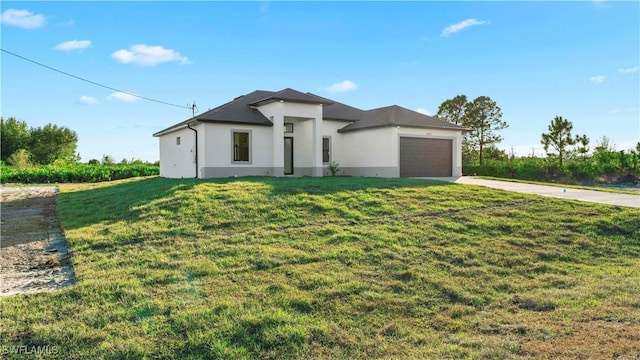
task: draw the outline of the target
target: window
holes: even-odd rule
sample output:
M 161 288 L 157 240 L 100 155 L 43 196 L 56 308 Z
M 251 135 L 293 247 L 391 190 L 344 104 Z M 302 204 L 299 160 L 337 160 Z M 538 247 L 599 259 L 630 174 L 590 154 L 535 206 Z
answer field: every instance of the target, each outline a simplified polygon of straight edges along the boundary
M 176 145 L 180 145 L 181 141 L 181 139 L 178 135 L 178 137 L 176 137 Z
M 284 133 L 292 133 L 294 132 L 293 127 L 293 123 L 284 123 Z
M 322 142 L 322 159 L 323 163 L 329 163 L 330 161 L 330 137 L 323 137 Z
M 250 140 L 250 133 L 248 132 L 233 131 L 233 162 L 250 162 L 249 156 L 250 152 L 249 146 Z

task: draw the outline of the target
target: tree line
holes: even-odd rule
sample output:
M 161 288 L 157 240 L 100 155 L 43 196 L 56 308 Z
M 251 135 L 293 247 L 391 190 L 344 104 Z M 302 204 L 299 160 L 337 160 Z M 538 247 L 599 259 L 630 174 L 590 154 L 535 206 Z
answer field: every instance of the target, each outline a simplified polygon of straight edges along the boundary
M 0 117 L 0 132 L 1 140 L 0 159 L 12 165 L 23 165 L 27 164 L 48 165 L 58 161 L 63 161 L 74 162 L 78 160 L 78 156 L 76 150 L 78 138 L 76 132 L 69 129 L 63 126 L 58 126 L 50 123 L 41 127 L 28 127 L 26 122 L 20 121 L 13 117 L 6 119 Z
M 462 148 L 463 172 L 481 175 L 502 176 L 535 180 L 580 180 L 607 181 L 616 177 L 628 181 L 638 181 L 640 174 L 640 141 L 634 149 L 617 151 L 610 143 L 605 135 L 593 150 L 589 147 L 591 140 L 585 135 L 573 135 L 573 122 L 559 115 L 551 120 L 546 132 L 541 133 L 541 142 L 547 157 L 539 160 L 534 156 L 517 159 L 514 154 L 509 155 L 496 147 L 504 138 L 497 132 L 508 127 L 508 123 L 502 120 L 502 111 L 495 101 L 486 96 L 480 96 L 469 102 L 466 95 L 458 95 L 451 99 L 446 100 L 439 106 L 436 117 L 448 122 L 470 129 L 463 136 Z

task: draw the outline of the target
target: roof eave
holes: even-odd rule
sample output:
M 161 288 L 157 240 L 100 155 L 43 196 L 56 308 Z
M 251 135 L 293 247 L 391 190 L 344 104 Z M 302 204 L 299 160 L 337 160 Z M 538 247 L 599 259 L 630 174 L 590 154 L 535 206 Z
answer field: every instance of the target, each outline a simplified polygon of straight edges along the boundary
M 192 125 L 197 124 L 199 120 L 197 119 L 192 118 L 175 125 L 168 128 L 166 128 L 157 132 L 152 135 L 154 137 L 158 137 L 187 127 L 187 125 Z
M 374 129 L 388 127 L 406 127 L 411 128 L 432 129 L 441 130 L 462 131 L 463 133 L 472 129 L 462 128 L 456 128 L 443 126 L 443 127 L 434 126 L 418 125 L 413 125 L 391 124 L 381 124 L 383 125 L 378 125 L 358 127 L 348 128 L 349 124 L 344 128 L 338 129 L 338 133 L 342 133 L 356 131 L 361 130 Z
M 278 98 L 267 98 L 269 99 L 265 99 L 249 104 L 248 105 L 252 107 L 257 107 L 271 103 L 276 102 L 280 102 L 299 103 L 303 104 L 326 105 L 334 104 L 332 103 L 323 102 L 308 100 L 298 100 Z
M 265 126 L 269 126 L 267 127 L 274 126 L 272 122 L 266 119 L 261 123 L 258 122 L 242 121 L 222 120 L 214 119 L 198 119 L 198 121 L 205 123 L 211 123 L 232 124 L 250 125 Z

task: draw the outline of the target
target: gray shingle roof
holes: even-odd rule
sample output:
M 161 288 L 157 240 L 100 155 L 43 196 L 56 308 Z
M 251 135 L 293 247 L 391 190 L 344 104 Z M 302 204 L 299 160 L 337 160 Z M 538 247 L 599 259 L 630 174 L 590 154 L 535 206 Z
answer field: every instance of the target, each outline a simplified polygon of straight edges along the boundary
M 352 123 L 339 130 L 340 133 L 373 128 L 392 126 L 402 126 L 424 128 L 459 130 L 464 131 L 466 128 L 440 120 L 436 118 L 413 111 L 396 105 L 374 109 L 363 112 L 359 120 Z
M 338 102 L 327 99 L 311 93 L 307 93 L 308 95 L 316 97 L 323 100 L 331 102 L 330 104 L 323 106 L 323 119 L 333 120 L 350 121 L 355 121 L 359 119 L 364 111 L 360 109 Z
M 184 127 L 197 121 L 204 122 L 214 122 L 270 126 L 274 125 L 255 107 L 276 101 L 294 102 L 323 105 L 323 119 L 353 122 L 339 130 L 340 133 L 372 128 L 390 126 L 401 126 L 461 130 L 467 130 L 466 128 L 453 124 L 395 105 L 366 111 L 310 93 L 304 93 L 288 88 L 278 92 L 257 90 L 245 95 L 240 96 L 229 102 L 153 134 L 153 136 L 159 136 L 164 133 Z
M 268 91 L 257 90 L 245 95 L 240 96 L 229 102 L 203 113 L 155 133 L 153 136 L 158 136 L 166 132 L 183 127 L 190 123 L 197 121 L 206 122 L 215 122 L 272 126 L 272 122 L 268 119 L 258 110 L 250 106 L 250 105 L 275 93 Z
M 196 116 L 196 120 L 206 122 L 224 122 L 231 123 L 252 124 L 269 126 L 273 125 L 270 120 L 265 117 L 260 111 L 251 106 L 252 104 L 273 94 L 274 92 L 257 90 L 248 94 L 238 97 L 231 101 L 206 112 L 200 115 Z
M 310 94 L 306 94 L 289 88 L 287 88 L 277 92 L 273 93 L 264 98 L 257 101 L 249 105 L 258 106 L 277 101 L 285 101 L 302 103 L 315 104 L 329 104 L 334 103 L 330 100 L 321 98 Z

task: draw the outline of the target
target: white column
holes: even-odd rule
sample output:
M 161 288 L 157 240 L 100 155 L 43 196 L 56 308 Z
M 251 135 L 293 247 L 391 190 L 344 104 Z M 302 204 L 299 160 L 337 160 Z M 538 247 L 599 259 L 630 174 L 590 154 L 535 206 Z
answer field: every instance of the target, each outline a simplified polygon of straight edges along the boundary
M 278 114 L 269 118 L 273 124 L 273 176 L 280 177 L 284 176 L 284 117 L 282 114 Z
M 317 177 L 323 177 L 322 148 L 322 111 L 320 115 L 313 119 L 313 155 L 312 176 Z

